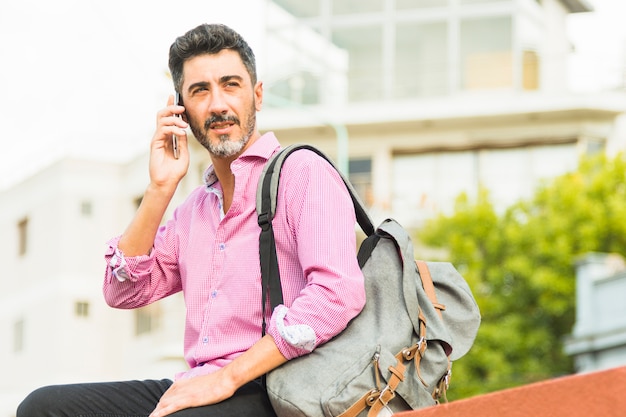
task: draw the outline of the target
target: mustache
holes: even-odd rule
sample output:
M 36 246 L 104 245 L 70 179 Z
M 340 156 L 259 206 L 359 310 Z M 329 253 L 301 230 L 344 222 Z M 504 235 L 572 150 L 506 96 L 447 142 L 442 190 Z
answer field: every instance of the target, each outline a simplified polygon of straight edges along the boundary
M 215 114 L 210 117 L 210 118 L 206 120 L 204 124 L 204 128 L 205 130 L 209 130 L 211 125 L 215 123 L 233 122 L 235 124 L 240 126 L 240 122 L 239 118 L 233 115 L 221 115 Z

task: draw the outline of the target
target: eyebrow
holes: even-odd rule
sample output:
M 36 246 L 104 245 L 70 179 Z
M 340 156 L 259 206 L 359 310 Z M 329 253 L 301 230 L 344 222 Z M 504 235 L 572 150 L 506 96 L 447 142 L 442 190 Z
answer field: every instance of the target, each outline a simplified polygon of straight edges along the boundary
M 222 84 L 229 81 L 234 79 L 239 81 L 241 82 L 243 81 L 243 77 L 238 75 L 225 75 L 221 77 L 220 77 L 219 81 L 221 85 Z M 201 87 L 205 87 L 209 86 L 210 83 L 206 81 L 202 81 L 195 83 L 192 84 L 188 87 L 188 91 L 192 91 L 196 88 Z

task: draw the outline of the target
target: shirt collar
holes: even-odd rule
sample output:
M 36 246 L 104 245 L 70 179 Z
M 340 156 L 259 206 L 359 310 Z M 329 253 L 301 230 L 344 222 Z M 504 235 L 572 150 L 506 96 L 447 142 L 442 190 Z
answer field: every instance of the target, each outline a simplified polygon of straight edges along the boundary
M 243 153 L 235 160 L 240 160 L 246 158 L 261 158 L 266 162 L 274 153 L 280 149 L 280 145 L 274 133 L 272 132 L 267 132 L 258 139 Z M 214 186 L 218 179 L 215 173 L 213 165 L 210 165 L 205 171 L 203 175 L 203 181 L 207 190 Z

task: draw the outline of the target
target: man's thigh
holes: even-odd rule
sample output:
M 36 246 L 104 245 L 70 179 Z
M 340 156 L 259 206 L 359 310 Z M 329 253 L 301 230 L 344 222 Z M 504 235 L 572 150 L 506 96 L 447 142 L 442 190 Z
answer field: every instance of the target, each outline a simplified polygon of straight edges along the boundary
M 18 407 L 16 417 L 50 417 L 105 416 L 109 417 L 148 416 L 155 407 L 163 393 L 171 386 L 172 380 L 160 380 L 90 383 L 48 386 L 37 389 L 27 396 Z
M 187 409 L 171 414 L 171 417 L 270 417 L 277 417 L 268 398 L 266 390 L 261 383 L 259 379 L 249 383 L 240 388 L 231 398 L 214 405 Z
M 165 391 L 171 386 L 172 380 L 161 380 L 131 381 L 47 386 L 34 391 L 18 407 L 16 417 L 87 417 L 92 416 L 105 417 L 127 417 L 148 416 L 152 411 Z M 220 403 L 208 406 L 187 409 L 171 414 L 172 417 L 247 417 L 276 417 L 270 403 L 265 389 L 258 380 L 245 385 L 236 392 L 234 396 Z

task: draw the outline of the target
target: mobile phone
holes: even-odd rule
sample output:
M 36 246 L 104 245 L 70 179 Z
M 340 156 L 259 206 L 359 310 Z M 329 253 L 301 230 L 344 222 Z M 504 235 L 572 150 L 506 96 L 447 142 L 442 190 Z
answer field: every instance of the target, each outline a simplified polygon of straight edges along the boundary
M 179 149 L 178 138 L 176 135 L 172 135 L 172 141 L 173 155 L 175 159 L 179 159 Z M 178 105 L 182 105 L 182 101 L 180 93 L 176 92 L 175 93 L 175 103 Z M 178 114 L 174 116 L 177 117 L 181 117 Z

